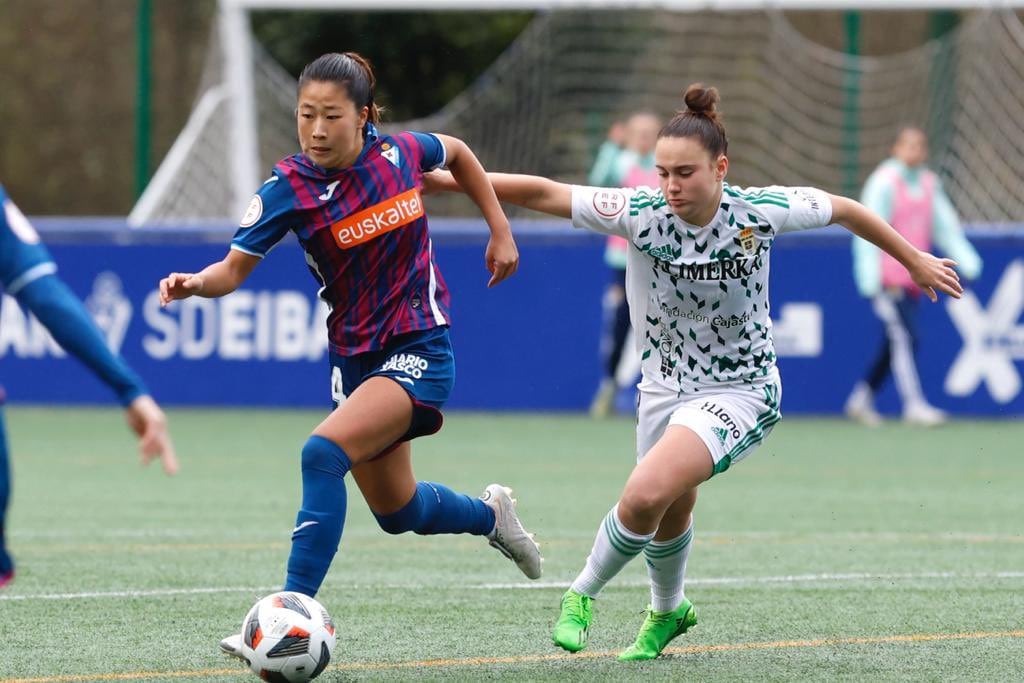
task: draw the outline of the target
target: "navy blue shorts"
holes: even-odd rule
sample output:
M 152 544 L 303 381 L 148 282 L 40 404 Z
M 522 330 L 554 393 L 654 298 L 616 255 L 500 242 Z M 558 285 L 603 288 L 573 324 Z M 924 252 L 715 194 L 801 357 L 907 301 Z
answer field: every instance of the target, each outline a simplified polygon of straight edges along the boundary
M 423 331 L 409 333 L 393 337 L 382 349 L 346 357 L 330 353 L 332 396 L 336 407 L 367 379 L 376 376 L 389 377 L 401 386 L 409 395 L 413 403 L 413 415 L 410 429 L 397 441 L 401 442 L 438 432 L 443 424 L 441 409 L 450 396 L 455 381 L 455 365 L 448 327 L 442 326 Z

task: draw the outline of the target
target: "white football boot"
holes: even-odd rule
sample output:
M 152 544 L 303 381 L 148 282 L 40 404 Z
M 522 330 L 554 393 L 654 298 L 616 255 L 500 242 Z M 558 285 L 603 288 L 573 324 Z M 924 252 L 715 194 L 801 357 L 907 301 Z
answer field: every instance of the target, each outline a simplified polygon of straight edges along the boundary
M 873 394 L 865 382 L 860 382 L 854 388 L 844 407 L 844 411 L 847 417 L 869 427 L 876 427 L 882 424 L 882 416 L 874 409 Z
M 532 534 L 528 534 L 523 527 L 516 512 L 516 500 L 511 497 L 512 490 L 499 484 L 490 484 L 479 498 L 495 512 L 495 527 L 487 537 L 491 546 L 516 563 L 520 570 L 530 579 L 539 579 L 542 573 L 542 559 L 539 548 Z
M 221 640 L 219 644 L 220 650 L 224 653 L 244 661 L 244 657 L 242 653 L 242 633 L 231 635 Z
M 920 426 L 933 427 L 941 425 L 948 421 L 948 415 L 943 411 L 929 404 L 922 402 L 911 404 L 905 407 L 903 413 L 903 419 L 906 423 Z

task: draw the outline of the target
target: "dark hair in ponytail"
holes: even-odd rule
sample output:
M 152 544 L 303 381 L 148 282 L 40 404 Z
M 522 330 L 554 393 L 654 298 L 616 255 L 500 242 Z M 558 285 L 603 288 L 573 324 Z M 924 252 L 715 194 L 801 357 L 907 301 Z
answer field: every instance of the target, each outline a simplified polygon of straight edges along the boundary
M 720 98 L 718 91 L 713 87 L 706 87 L 701 83 L 690 84 L 684 94 L 686 109 L 678 112 L 660 131 L 659 137 L 678 137 L 697 138 L 714 159 L 727 153 L 728 143 L 726 132 L 717 108 Z
M 319 57 L 304 68 L 298 79 L 298 91 L 300 92 L 307 83 L 314 81 L 334 83 L 344 88 L 348 96 L 354 103 L 357 111 L 368 106 L 368 122 L 375 124 L 379 123 L 382 110 L 374 102 L 375 76 L 368 60 L 356 52 L 346 52 L 344 53 L 328 53 Z

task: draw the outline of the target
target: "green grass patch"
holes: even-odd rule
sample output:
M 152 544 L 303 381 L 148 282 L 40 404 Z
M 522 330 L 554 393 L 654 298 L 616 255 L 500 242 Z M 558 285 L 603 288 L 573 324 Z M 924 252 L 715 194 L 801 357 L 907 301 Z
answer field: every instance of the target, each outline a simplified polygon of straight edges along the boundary
M 1024 423 L 959 421 L 931 431 L 894 424 L 872 431 L 840 421 L 786 419 L 755 454 L 701 488 L 687 593 L 698 609 L 699 625 L 673 644 L 677 653 L 644 665 L 618 663 L 612 655 L 631 641 L 648 598 L 642 562 L 629 565 L 597 602 L 588 656 L 562 656 L 548 640 L 560 595 L 583 564 L 598 524 L 616 499 L 634 462 L 633 423 L 627 419 L 596 421 L 569 415 L 485 415 L 453 413 L 440 435 L 414 442 L 416 475 L 474 495 L 495 480 L 515 488 L 524 524 L 537 533 L 547 561 L 541 585 L 535 588 L 479 537 L 390 537 L 379 530 L 351 482 L 345 538 L 320 596 L 340 627 L 335 662 L 321 680 L 489 679 L 534 680 L 616 680 L 640 676 L 654 680 L 1009 680 L 1019 678 L 1024 654 L 1024 530 L 1021 525 L 1020 486 L 1024 479 Z M 320 414 L 295 411 L 171 411 L 170 420 L 183 466 L 178 478 L 138 467 L 133 443 L 116 410 L 17 408 L 6 411 L 15 481 L 7 537 L 18 564 L 17 581 L 0 594 L 0 679 L 245 681 L 249 675 L 215 650 L 218 639 L 237 629 L 250 604 L 282 582 L 289 536 L 299 500 L 298 452 Z

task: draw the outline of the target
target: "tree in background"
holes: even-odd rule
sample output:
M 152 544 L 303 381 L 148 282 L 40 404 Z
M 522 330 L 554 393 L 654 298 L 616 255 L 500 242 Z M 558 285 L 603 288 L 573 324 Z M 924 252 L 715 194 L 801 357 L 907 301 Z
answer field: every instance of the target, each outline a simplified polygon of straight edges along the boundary
M 0 0 L 0 175 L 29 214 L 125 215 L 134 203 L 134 122 L 136 90 L 136 2 L 125 0 Z M 395 121 L 434 113 L 476 80 L 514 40 L 533 17 L 533 13 L 465 12 L 268 12 L 253 13 L 252 24 L 262 45 L 294 75 L 311 58 L 328 51 L 355 50 L 371 57 L 381 80 L 380 102 L 389 109 L 385 119 Z M 154 166 L 162 159 L 188 119 L 206 56 L 217 0 L 153 0 L 150 158 Z M 863 54 L 889 54 L 918 46 L 935 33 L 930 12 L 864 12 Z M 844 28 L 843 12 L 787 12 L 795 28 L 828 49 L 843 50 Z
M 283 67 L 296 76 L 304 65 L 321 54 L 329 52 L 355 51 L 370 58 L 378 78 L 379 103 L 386 108 L 385 119 L 394 121 L 426 116 L 441 108 L 468 87 L 514 40 L 534 16 L 529 12 L 327 12 L 299 12 L 259 12 L 252 16 L 252 28 L 258 40 Z
M 126 215 L 134 203 L 134 124 L 136 89 L 136 2 L 97 0 L 0 0 L 0 131 L 0 176 L 28 214 L 91 215 Z M 359 50 L 373 58 L 382 85 L 381 98 L 391 120 L 434 112 L 469 85 L 507 47 L 530 20 L 531 13 L 353 13 L 311 12 L 256 12 L 252 18 L 260 42 L 294 75 L 312 58 L 326 51 Z M 216 0 L 152 0 L 151 159 L 155 170 L 186 122 L 194 101 L 216 15 Z
M 93 0 L 0 0 L 0 177 L 27 214 L 125 215 L 134 202 L 134 125 L 136 88 L 136 2 Z M 167 152 L 189 115 L 206 54 L 210 29 L 216 7 L 214 0 L 152 0 L 151 155 L 154 165 Z

